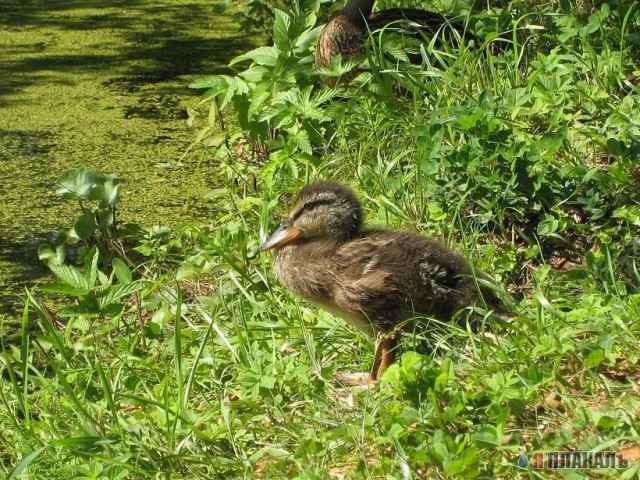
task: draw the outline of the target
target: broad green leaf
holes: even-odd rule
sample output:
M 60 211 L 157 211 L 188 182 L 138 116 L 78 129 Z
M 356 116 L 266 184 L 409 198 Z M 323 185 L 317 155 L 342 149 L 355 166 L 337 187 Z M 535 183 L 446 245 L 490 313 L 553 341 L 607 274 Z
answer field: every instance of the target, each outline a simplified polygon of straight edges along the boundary
M 539 223 L 537 227 L 537 231 L 538 235 L 544 236 L 553 234 L 558 230 L 559 222 L 554 216 L 549 214 L 545 214 L 545 218 L 541 221 Z
M 612 137 L 607 140 L 606 145 L 608 153 L 615 156 L 619 156 L 624 153 L 626 148 L 624 142 Z
M 260 377 L 260 385 L 268 389 L 273 389 L 275 386 L 276 382 L 276 378 L 271 376 L 264 375 Z
M 585 360 L 585 365 L 590 368 L 594 368 L 600 365 L 604 359 L 604 350 L 601 348 L 594 348 L 588 355 Z
M 92 234 L 93 234 L 98 227 L 97 222 L 96 224 L 94 213 L 91 211 L 85 211 L 77 220 L 74 225 L 74 230 L 79 239 L 83 240 L 87 238 Z
M 480 446 L 486 448 L 492 449 L 496 447 L 501 445 L 502 439 L 497 437 L 497 431 L 495 426 L 491 425 L 481 425 L 474 429 L 475 430 L 470 437 Z
M 91 200 L 99 201 L 103 207 L 115 205 L 120 202 L 120 198 L 119 191 L 120 187 L 129 184 L 126 180 L 117 177 L 113 175 L 102 178 L 104 179 L 94 187 L 89 193 L 88 198 Z
M 199 272 L 199 268 L 198 268 L 192 264 L 185 264 L 180 267 L 176 273 L 176 280 L 180 281 L 191 278 L 195 278 Z
M 262 81 L 265 75 L 269 73 L 269 69 L 263 66 L 258 65 L 254 65 L 246 70 L 239 74 L 242 78 L 248 81 L 257 83 Z
M 101 230 L 105 230 L 109 228 L 113 225 L 114 220 L 114 216 L 113 212 L 110 208 L 109 210 L 101 210 L 97 213 L 98 219 L 98 224 Z
M 78 168 L 65 171 L 56 181 L 57 189 L 57 193 L 61 194 L 64 198 L 71 199 L 80 199 L 87 198 L 94 186 L 103 179 L 102 175 L 90 169 L 84 168 Z
M 318 37 L 320 32 L 324 26 L 320 25 L 318 27 L 306 30 L 298 36 L 295 43 L 295 47 L 303 50 L 307 50 L 310 46 Z

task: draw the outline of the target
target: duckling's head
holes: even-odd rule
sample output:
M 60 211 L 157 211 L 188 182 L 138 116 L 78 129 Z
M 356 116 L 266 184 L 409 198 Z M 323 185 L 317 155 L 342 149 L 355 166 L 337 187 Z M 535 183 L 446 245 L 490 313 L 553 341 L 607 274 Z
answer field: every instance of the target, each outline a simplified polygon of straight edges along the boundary
M 319 238 L 323 237 L 329 240 L 342 241 L 350 238 L 357 233 L 361 226 L 362 216 L 360 203 L 354 192 L 344 185 L 330 181 L 322 181 L 305 186 L 298 195 L 290 212 L 287 222 L 280 228 L 263 244 L 262 249 L 267 250 L 280 247 L 300 239 Z

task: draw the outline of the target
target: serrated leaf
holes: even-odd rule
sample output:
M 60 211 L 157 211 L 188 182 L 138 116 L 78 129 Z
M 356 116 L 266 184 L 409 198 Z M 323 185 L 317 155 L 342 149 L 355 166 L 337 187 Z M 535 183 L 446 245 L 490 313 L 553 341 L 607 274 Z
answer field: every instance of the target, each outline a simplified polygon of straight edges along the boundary
M 308 154 L 312 154 L 312 148 L 308 133 L 304 129 L 291 138 L 291 139 L 296 147 L 301 151 Z
M 69 285 L 61 283 L 54 283 L 56 282 L 42 285 L 38 288 L 43 292 L 48 293 L 66 295 L 77 297 L 85 296 L 88 292 L 84 289 L 73 287 Z
M 82 294 L 87 294 L 89 290 L 87 281 L 83 274 L 76 268 L 68 265 L 51 265 L 49 268 L 56 277 L 67 285 L 72 287 L 85 293 Z
M 142 287 L 139 283 L 129 283 L 127 284 L 123 284 L 112 286 L 107 289 L 96 296 L 96 299 L 101 309 L 106 307 L 106 306 L 118 301 L 123 298 L 129 296 Z
M 226 75 L 213 75 L 215 76 L 210 76 L 199 78 L 190 84 L 189 83 L 189 88 L 199 89 L 203 89 L 205 88 L 209 89 L 217 94 L 229 87 L 230 82 L 229 81 L 230 77 Z
M 93 247 L 88 254 L 85 262 L 86 276 L 86 280 L 89 291 L 95 287 L 98 274 L 98 265 L 99 255 L 97 247 Z
M 255 62 L 259 65 L 270 66 L 274 66 L 277 64 L 280 54 L 280 50 L 276 47 L 270 47 L 262 46 L 264 47 L 259 47 L 235 58 L 230 62 L 230 66 L 243 61 L 250 60 Z
M 281 50 L 287 50 L 290 40 L 290 32 L 291 20 L 290 16 L 283 11 L 276 9 L 274 12 L 275 19 L 273 29 L 273 40 L 275 45 Z
M 67 307 L 62 309 L 57 312 L 59 316 L 66 317 L 83 316 L 87 315 L 92 316 L 99 314 L 100 310 L 97 304 L 87 302 L 83 301 L 84 302 L 76 306 Z
M 246 80 L 251 82 L 258 83 L 262 81 L 264 77 L 269 71 L 265 66 L 255 65 L 240 73 L 239 75 Z
M 72 324 L 73 328 L 74 328 L 83 332 L 88 332 L 91 326 L 91 323 L 87 317 L 83 316 L 78 316 L 78 318 L 74 320 Z
M 118 258 L 114 258 L 112 261 L 112 265 L 113 271 L 119 283 L 124 284 L 129 284 L 132 280 L 132 275 L 131 271 L 127 265 L 124 261 Z

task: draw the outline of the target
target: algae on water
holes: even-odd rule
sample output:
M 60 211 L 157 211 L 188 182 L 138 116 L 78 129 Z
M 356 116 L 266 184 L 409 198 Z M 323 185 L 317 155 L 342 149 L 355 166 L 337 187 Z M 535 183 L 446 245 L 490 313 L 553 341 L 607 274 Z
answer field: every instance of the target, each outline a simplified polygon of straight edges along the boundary
M 184 161 L 178 162 L 195 137 L 198 124 L 187 126 L 187 108 L 196 108 L 199 92 L 188 89 L 189 82 L 202 75 L 222 72 L 232 57 L 250 48 L 252 39 L 240 33 L 232 12 L 218 13 L 212 3 L 177 0 L 161 3 L 145 0 L 126 2 L 118 0 L 102 2 L 97 6 L 83 2 L 52 2 L 45 0 L 8 0 L 0 4 L 0 21 L 3 33 L 0 38 L 0 191 L 3 207 L 0 211 L 0 314 L 15 310 L 24 286 L 49 273 L 37 258 L 37 246 L 55 231 L 68 228 L 78 214 L 77 205 L 61 203 L 54 190 L 55 179 L 66 169 L 84 166 L 106 174 L 113 173 L 128 180 L 120 212 L 122 219 L 148 225 L 175 225 L 186 219 L 202 217 L 205 205 L 202 194 L 216 184 L 217 170 L 196 148 Z

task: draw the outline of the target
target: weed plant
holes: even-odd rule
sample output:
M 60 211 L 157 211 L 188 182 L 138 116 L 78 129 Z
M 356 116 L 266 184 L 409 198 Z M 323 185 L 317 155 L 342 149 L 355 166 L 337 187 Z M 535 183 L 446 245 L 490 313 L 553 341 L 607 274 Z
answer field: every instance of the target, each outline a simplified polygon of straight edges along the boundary
M 637 478 L 640 435 L 640 276 L 638 269 L 640 114 L 640 2 L 594 3 L 512 1 L 466 10 L 467 23 L 477 36 L 455 51 L 428 43 L 406 42 L 390 28 L 366 47 L 371 71 L 333 89 L 321 85 L 320 75 L 339 75 L 354 65 L 335 64 L 330 71 L 316 72 L 312 55 L 320 8 L 319 1 L 277 10 L 271 2 L 251 2 L 273 21 L 272 42 L 232 61 L 237 74 L 204 78 L 192 86 L 205 89 L 202 102 L 210 107 L 210 127 L 200 133 L 208 160 L 219 163 L 227 182 L 211 187 L 212 222 L 178 229 L 143 229 L 125 243 L 110 244 L 114 230 L 101 228 L 100 218 L 115 218 L 115 202 L 84 209 L 78 222 L 85 244 L 76 265 L 59 265 L 71 234 L 41 252 L 60 281 L 38 292 L 28 292 L 20 335 L 2 334 L 0 397 L 0 475 L 4 478 L 515 478 L 593 478 L 594 471 L 541 471 L 517 466 L 520 454 L 562 450 L 619 450 L 631 459 L 629 469 L 599 472 L 600 477 Z M 362 194 L 369 224 L 416 230 L 439 238 L 500 281 L 515 318 L 502 322 L 488 317 L 480 333 L 436 322 L 406 337 L 403 355 L 373 390 L 345 389 L 332 378 L 333 371 L 366 371 L 372 363 L 372 342 L 330 315 L 299 300 L 272 279 L 269 256 L 260 252 L 260 243 L 281 220 L 294 193 L 306 182 L 320 178 L 341 179 Z M 407 50 L 422 56 L 422 65 L 406 63 Z

